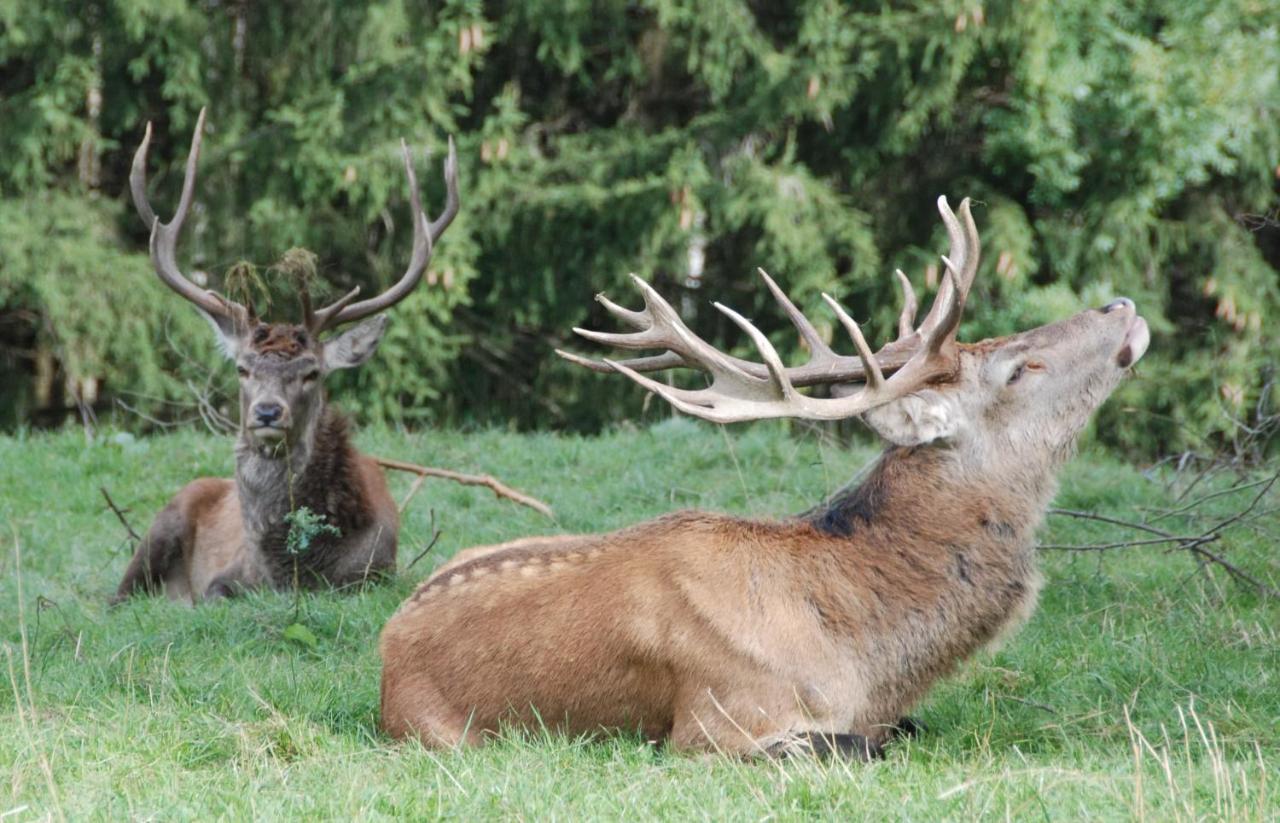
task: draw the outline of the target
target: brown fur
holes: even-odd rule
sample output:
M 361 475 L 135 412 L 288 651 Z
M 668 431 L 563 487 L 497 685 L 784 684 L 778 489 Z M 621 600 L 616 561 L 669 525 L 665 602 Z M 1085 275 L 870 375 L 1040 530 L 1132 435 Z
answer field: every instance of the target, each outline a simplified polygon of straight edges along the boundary
M 531 724 L 541 721 L 576 734 L 606 728 L 639 729 L 650 737 L 670 737 L 678 745 L 757 753 L 800 731 L 850 730 L 878 743 L 929 683 L 1029 609 L 1038 585 L 1023 533 L 994 548 L 984 521 L 1012 517 L 990 500 L 964 501 L 947 492 L 936 456 L 926 449 L 889 452 L 868 483 L 879 488 L 883 501 L 850 536 L 831 534 L 806 517 L 777 523 L 686 511 L 616 533 L 508 547 L 444 567 L 424 584 L 388 625 L 383 637 L 383 726 L 394 736 L 418 733 L 436 745 L 477 740 L 504 721 Z M 916 498 L 922 474 L 938 480 L 931 510 L 964 528 L 930 529 L 900 498 Z M 902 688 L 904 673 L 918 688 Z
M 391 573 L 395 567 L 398 513 L 379 466 L 351 446 L 346 418 L 325 404 L 322 386 L 299 384 L 296 372 L 324 362 L 323 347 L 300 326 L 259 324 L 244 334 L 241 367 L 253 367 L 258 384 L 250 388 L 242 377 L 241 430 L 237 445 L 236 479 L 201 478 L 189 484 L 163 509 L 137 548 L 116 593 L 117 602 L 139 592 L 163 590 L 173 599 L 195 602 L 265 585 L 274 588 L 344 586 Z M 266 443 L 254 438 L 248 427 L 254 403 L 264 398 L 284 403 L 290 428 L 282 441 Z M 291 555 L 286 545 L 289 528 L 285 515 L 303 507 L 323 516 L 325 523 L 338 529 L 339 535 L 320 533 L 305 552 Z
M 383 728 L 395 737 L 416 736 L 431 746 L 477 743 L 506 723 L 529 727 L 542 723 L 572 733 L 631 728 L 679 747 L 745 754 L 836 750 L 869 757 L 899 728 L 899 719 L 939 677 L 1030 615 L 1041 583 L 1034 559 L 1034 533 L 1054 492 L 1054 475 L 1077 431 L 1122 377 L 1121 357 L 1139 321 L 1127 310 L 1086 312 L 1070 320 L 979 346 L 960 347 L 955 378 L 865 414 L 865 421 L 892 442 L 863 484 L 796 518 L 776 522 L 686 511 L 604 535 L 531 538 L 467 551 L 430 577 L 389 621 L 381 636 Z

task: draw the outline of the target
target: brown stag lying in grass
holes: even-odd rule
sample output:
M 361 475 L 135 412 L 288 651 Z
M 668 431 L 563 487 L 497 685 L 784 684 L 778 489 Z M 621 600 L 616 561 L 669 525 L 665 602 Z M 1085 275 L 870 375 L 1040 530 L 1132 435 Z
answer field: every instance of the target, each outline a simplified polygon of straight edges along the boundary
M 331 371 L 358 366 L 372 356 L 387 326 L 385 311 L 409 295 L 423 277 L 435 245 L 458 211 L 457 162 L 452 140 L 444 169 L 448 201 L 440 218 L 429 222 L 423 212 L 409 148 L 402 146 L 413 220 L 413 250 L 407 270 L 389 290 L 357 303 L 358 287 L 328 307 L 313 309 L 305 285 L 301 288 L 302 323 L 264 323 L 249 307 L 199 287 L 181 272 L 176 260 L 176 243 L 192 203 L 204 118 L 202 110 L 192 140 L 181 197 L 175 216 L 167 225 L 160 222 L 146 198 L 146 164 L 151 125 L 134 158 L 130 182 L 136 210 L 152 231 L 149 251 L 160 280 L 196 306 L 210 320 L 228 357 L 235 361 L 239 376 L 240 420 L 234 479 L 201 478 L 184 487 L 160 513 L 138 547 L 118 588 L 116 600 L 162 587 L 171 598 L 196 602 L 251 587 L 343 586 L 394 571 L 399 515 L 378 465 L 351 445 L 346 419 L 326 402 L 322 379 Z M 305 509 L 312 513 L 307 551 L 289 544 L 292 514 Z M 362 321 L 342 333 L 321 339 L 327 330 Z
M 806 513 L 780 522 L 685 511 L 605 535 L 534 538 L 466 551 L 427 580 L 391 619 L 382 634 L 382 725 L 392 736 L 416 736 L 429 745 L 476 743 L 505 723 L 526 726 L 542 723 L 574 733 L 631 728 L 681 747 L 743 754 L 818 751 L 870 758 L 903 725 L 904 714 L 938 678 L 1029 616 L 1040 588 L 1033 536 L 1055 491 L 1055 475 L 1078 432 L 1148 346 L 1148 329 L 1128 298 L 1022 334 L 971 344 L 956 342 L 956 330 L 978 266 L 979 242 L 967 199 L 954 215 L 942 198 L 938 203 L 952 243 L 941 287 L 922 325 L 915 326 L 915 298 L 905 278 L 898 338 L 872 354 L 856 322 L 833 300 L 825 298 L 856 347 L 857 356 L 838 356 L 767 276 L 764 281 L 793 322 L 812 355 L 805 365 L 788 369 L 765 337 L 741 315 L 717 304 L 754 342 L 763 364 L 719 353 L 684 326 L 671 306 L 640 280 L 646 308 L 634 312 L 598 298 L 633 333 L 578 332 L 589 339 L 625 349 L 666 349 L 662 355 L 599 363 L 561 353 L 593 369 L 620 372 L 687 413 L 720 423 L 782 417 L 827 421 L 859 416 L 889 444 L 864 482 Z M 710 387 L 689 391 L 647 378 L 643 372 L 683 366 L 708 374 Z M 830 385 L 830 398 L 802 394 L 798 386 Z

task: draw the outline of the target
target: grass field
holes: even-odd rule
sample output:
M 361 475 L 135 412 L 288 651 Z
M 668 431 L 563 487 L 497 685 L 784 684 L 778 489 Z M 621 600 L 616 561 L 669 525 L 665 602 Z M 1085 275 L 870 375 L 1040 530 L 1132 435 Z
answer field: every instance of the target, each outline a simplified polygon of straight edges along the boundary
M 285 818 L 760 819 L 764 818 L 1106 820 L 1278 819 L 1280 809 L 1280 605 L 1158 546 L 1089 554 L 1045 552 L 1046 585 L 1036 617 L 1002 649 L 971 660 L 916 710 L 928 730 L 872 765 L 815 762 L 749 763 L 675 754 L 633 737 L 578 741 L 547 734 L 514 736 L 478 750 L 440 753 L 384 739 L 377 731 L 378 681 L 377 635 L 385 619 L 433 566 L 467 545 L 537 533 L 610 529 L 677 508 L 698 507 L 761 515 L 796 513 L 847 482 L 872 454 L 765 424 L 725 431 L 686 421 L 586 440 L 545 435 L 362 432 L 357 440 L 369 452 L 465 471 L 488 472 L 555 505 L 557 524 L 481 491 L 431 480 L 412 501 L 401 532 L 401 573 L 394 583 L 353 594 L 259 594 L 194 610 L 147 598 L 110 610 L 106 604 L 130 549 L 98 489 L 106 486 L 140 531 L 178 486 L 197 474 L 230 474 L 231 441 L 192 433 L 135 441 L 103 435 L 91 444 L 78 432 L 0 439 L 0 525 L 5 529 L 0 604 L 5 673 L 0 699 L 0 820 L 123 818 Z M 1085 454 L 1066 470 L 1057 505 L 1133 519 L 1170 504 L 1180 479 Z M 1233 529 L 1213 547 L 1272 585 L 1280 585 L 1279 516 Z M 1044 543 L 1092 543 L 1135 536 L 1108 524 L 1052 516 Z M 1215 498 L 1161 526 L 1189 530 L 1242 507 L 1257 488 Z M 431 509 L 442 535 L 432 553 L 405 570 L 430 537 Z M 392 491 L 402 496 L 411 478 L 397 476 Z M 1258 510 L 1280 506 L 1275 489 Z

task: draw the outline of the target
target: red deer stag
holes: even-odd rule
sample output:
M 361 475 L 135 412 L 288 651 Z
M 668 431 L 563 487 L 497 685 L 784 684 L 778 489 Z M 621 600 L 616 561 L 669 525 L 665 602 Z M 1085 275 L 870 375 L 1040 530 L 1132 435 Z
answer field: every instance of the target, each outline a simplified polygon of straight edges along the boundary
M 632 333 L 577 332 L 590 340 L 626 349 L 665 349 L 664 354 L 601 364 L 560 353 L 574 362 L 625 375 L 686 413 L 721 423 L 782 417 L 818 420 L 860 417 L 889 444 L 865 481 L 804 514 L 777 522 L 685 511 L 605 535 L 535 538 L 467 551 L 429 578 L 389 621 L 382 634 L 382 725 L 392 736 L 417 736 L 430 745 L 476 743 L 505 722 L 526 726 L 542 722 L 575 734 L 600 729 L 635 729 L 682 747 L 745 754 L 805 751 L 871 757 L 894 733 L 910 729 L 904 714 L 934 682 L 966 657 L 1028 617 L 1040 586 L 1032 537 L 1055 490 L 1054 472 L 1069 454 L 1074 436 L 1148 346 L 1148 329 L 1127 298 L 1018 335 L 972 344 L 956 342 L 957 327 L 978 265 L 979 242 L 967 199 L 954 215 L 943 197 L 938 203 L 952 243 L 940 289 L 926 318 L 915 327 L 915 298 L 906 279 L 897 339 L 872 354 L 857 324 L 832 298 L 825 298 L 857 350 L 857 356 L 837 355 L 767 275 L 761 275 L 812 353 L 805 366 L 787 368 L 763 334 L 740 314 L 716 305 L 753 340 L 763 364 L 726 356 L 696 336 L 654 290 L 637 278 L 646 308 L 635 312 L 598 298 Z M 642 373 L 672 367 L 694 368 L 711 377 L 707 389 L 678 389 Z M 799 386 L 831 385 L 831 397 L 803 395 Z
M 171 222 L 161 223 L 146 197 L 146 167 L 151 125 L 134 157 L 130 181 L 135 208 L 151 230 L 150 255 L 160 280 L 199 309 L 212 324 L 228 357 L 235 361 L 239 377 L 240 422 L 234 479 L 202 478 L 188 484 L 162 510 L 139 545 L 117 590 L 116 600 L 162 587 L 171 598 L 195 602 L 258 586 L 342 586 L 394 571 L 399 515 L 378 465 L 351 445 L 346 419 L 326 402 L 322 379 L 331 371 L 359 366 L 374 353 L 388 322 L 384 311 L 405 298 L 419 284 L 438 240 L 458 212 L 457 162 L 452 140 L 444 169 L 448 201 L 440 217 L 429 223 L 423 212 L 410 150 L 402 143 L 413 221 L 413 248 L 408 268 L 391 289 L 357 303 L 358 287 L 327 307 L 313 308 L 305 286 L 301 289 L 302 322 L 298 324 L 260 322 L 250 307 L 198 287 L 180 271 L 176 258 L 177 242 L 192 203 L 204 121 L 202 110 L 192 140 L 179 204 Z M 289 514 L 305 507 L 325 521 L 304 553 L 288 545 Z M 323 332 L 358 321 L 362 323 L 322 340 Z

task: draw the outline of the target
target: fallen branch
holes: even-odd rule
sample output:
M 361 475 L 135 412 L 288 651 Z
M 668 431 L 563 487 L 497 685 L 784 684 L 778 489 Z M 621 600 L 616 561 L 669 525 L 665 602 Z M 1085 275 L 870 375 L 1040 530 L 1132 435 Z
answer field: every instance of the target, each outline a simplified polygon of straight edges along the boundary
M 1145 545 L 1156 545 L 1166 543 L 1175 543 L 1184 544 L 1204 540 L 1205 534 L 1193 536 L 1178 536 L 1172 535 L 1163 537 L 1083 545 L 1051 544 L 1042 544 L 1038 546 L 1042 550 L 1091 552 L 1098 552 Z M 1137 524 L 1123 524 L 1133 527 L 1137 528 Z
M 471 475 L 438 468 L 421 466 L 416 464 L 380 457 L 373 457 L 376 463 L 385 468 L 411 473 L 418 475 L 401 505 L 399 510 L 403 511 L 412 497 L 418 490 L 427 477 L 434 477 L 453 481 L 465 485 L 488 487 L 496 496 L 509 499 L 521 505 L 534 509 L 550 519 L 554 519 L 554 513 L 548 505 L 537 499 L 510 488 L 490 475 Z
M 1254 510 L 1280 479 L 1280 471 L 1260 480 L 1238 484 L 1229 489 L 1204 495 L 1198 500 L 1179 509 L 1164 512 L 1150 521 L 1139 523 L 1095 513 L 1055 508 L 1050 510 L 1050 514 L 1090 520 L 1116 525 L 1153 535 L 1157 537 L 1077 545 L 1043 544 L 1038 547 L 1043 550 L 1082 552 L 1104 552 L 1124 548 L 1170 543 L 1175 544 L 1165 551 L 1183 550 L 1188 552 L 1202 567 L 1209 564 L 1222 568 L 1238 583 L 1247 584 L 1266 597 L 1280 599 L 1280 591 L 1246 572 L 1220 555 L 1203 547 L 1221 539 L 1227 530 L 1245 520 Z M 1244 508 L 1221 520 L 1196 535 L 1177 535 L 1151 525 L 1155 521 L 1177 514 L 1187 515 L 1189 511 L 1209 500 L 1260 486 L 1261 488 Z

